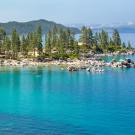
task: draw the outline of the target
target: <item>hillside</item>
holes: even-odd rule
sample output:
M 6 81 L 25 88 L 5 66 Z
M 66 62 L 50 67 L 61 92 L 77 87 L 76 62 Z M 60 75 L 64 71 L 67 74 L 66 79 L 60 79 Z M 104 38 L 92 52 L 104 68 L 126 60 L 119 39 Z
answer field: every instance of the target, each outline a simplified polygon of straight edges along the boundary
M 73 32 L 77 34 L 78 33 L 80 32 L 79 29 L 72 27 L 67 27 L 63 25 L 55 23 L 55 22 L 44 20 L 35 20 L 37 21 L 22 22 L 14 22 L 16 21 L 12 22 L 4 23 L 0 23 L 0 27 L 4 28 L 6 30 L 7 34 L 11 34 L 13 28 L 17 28 L 16 29 L 19 34 L 27 34 L 27 33 L 35 31 L 35 30 L 40 24 L 41 28 L 42 26 L 43 34 L 45 34 L 55 26 L 57 26 L 59 28 L 65 29 L 70 28 Z

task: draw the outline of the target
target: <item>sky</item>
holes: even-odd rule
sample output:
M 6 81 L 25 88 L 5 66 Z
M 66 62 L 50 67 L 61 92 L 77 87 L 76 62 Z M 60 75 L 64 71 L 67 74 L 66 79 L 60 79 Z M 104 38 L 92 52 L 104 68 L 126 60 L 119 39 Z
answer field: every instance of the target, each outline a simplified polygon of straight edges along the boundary
M 17 21 L 21 21 L 21 22 L 39 19 L 45 19 L 57 22 L 57 23 L 68 24 L 104 24 L 130 22 L 135 22 L 135 0 L 1 0 L 0 3 L 0 22 Z

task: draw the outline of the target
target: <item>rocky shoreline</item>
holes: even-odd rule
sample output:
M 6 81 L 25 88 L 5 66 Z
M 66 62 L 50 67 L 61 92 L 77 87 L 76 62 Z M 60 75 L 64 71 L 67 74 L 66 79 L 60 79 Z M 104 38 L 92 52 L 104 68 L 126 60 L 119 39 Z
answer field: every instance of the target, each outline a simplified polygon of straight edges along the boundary
M 119 61 L 113 60 L 109 62 L 106 62 L 100 59 L 103 57 L 118 56 L 118 55 L 123 56 L 135 55 L 133 51 L 129 51 L 131 52 L 120 54 L 116 53 L 110 54 L 97 54 L 89 58 L 76 59 L 72 60 L 71 59 L 63 60 L 59 60 L 43 59 L 44 60 L 38 59 L 23 59 L 19 60 L 5 59 L 0 59 L 0 66 L 15 67 L 27 67 L 42 66 L 57 65 L 66 67 L 68 71 L 71 71 L 86 70 L 90 72 L 93 72 L 100 73 L 104 72 L 104 68 L 106 67 L 117 68 L 135 68 L 135 62 L 130 59 L 120 59 Z

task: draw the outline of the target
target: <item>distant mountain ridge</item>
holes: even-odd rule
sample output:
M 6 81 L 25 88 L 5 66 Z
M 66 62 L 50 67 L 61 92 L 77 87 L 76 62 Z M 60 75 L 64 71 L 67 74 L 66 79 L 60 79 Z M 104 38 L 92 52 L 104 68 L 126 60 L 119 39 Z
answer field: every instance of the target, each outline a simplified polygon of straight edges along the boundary
M 111 33 L 111 31 L 112 33 L 114 29 L 116 29 L 121 33 L 135 33 L 135 25 L 123 25 L 119 26 L 109 26 L 97 28 L 93 28 L 93 30 L 98 32 L 99 31 L 104 30 Z
M 73 32 L 77 34 L 78 33 L 81 31 L 77 28 L 73 27 L 67 27 L 61 24 L 55 23 L 56 22 L 40 19 L 42 20 L 37 20 L 26 22 L 18 22 L 14 21 L 5 23 L 0 23 L 0 27 L 4 28 L 6 30 L 7 34 L 11 34 L 13 28 L 17 28 L 16 29 L 19 34 L 27 34 L 27 33 L 35 31 L 38 26 L 41 26 L 43 31 L 43 34 L 45 34 L 55 26 L 59 28 L 65 29 L 70 28 Z
M 105 25 L 101 24 L 84 24 L 84 27 L 85 26 L 90 27 L 90 28 L 94 30 L 92 31 L 98 32 L 102 30 L 104 30 L 111 33 L 111 31 L 112 33 L 114 29 L 116 29 L 121 33 L 135 33 L 135 23 L 131 22 L 127 22 L 129 23 L 120 23 L 106 24 Z M 83 26 L 83 24 L 72 24 L 68 26 L 70 26 L 77 27 L 75 28 L 81 29 L 82 25 Z

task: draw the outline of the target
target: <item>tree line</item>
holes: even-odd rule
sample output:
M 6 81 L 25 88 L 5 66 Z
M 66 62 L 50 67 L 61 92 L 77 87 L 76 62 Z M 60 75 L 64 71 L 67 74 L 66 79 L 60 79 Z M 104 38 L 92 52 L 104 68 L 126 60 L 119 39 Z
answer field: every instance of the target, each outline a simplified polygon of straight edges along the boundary
M 85 47 L 93 50 L 97 52 L 109 52 L 120 51 L 124 50 L 123 51 L 127 49 L 131 49 L 132 48 L 131 45 L 130 40 L 127 45 L 123 42 L 122 41 L 119 33 L 117 29 L 114 29 L 113 34 L 112 32 L 112 37 L 109 36 L 109 33 L 103 30 L 100 32 L 93 33 L 93 32 L 90 28 L 84 27 L 82 27 L 80 39 L 80 43 L 81 41 Z
M 15 28 L 14 30 L 13 28 L 11 35 L 7 35 L 4 29 L 0 28 L 0 54 L 4 54 L 6 58 L 9 58 L 16 59 L 21 56 L 24 57 L 31 57 L 30 51 L 33 55 L 33 57 L 36 57 L 38 53 L 38 57 L 61 58 L 74 58 L 79 57 L 82 53 L 86 53 L 86 54 L 90 51 L 92 51 L 96 53 L 113 52 L 118 51 L 125 51 L 128 49 L 132 49 L 130 42 L 129 41 L 127 46 L 124 42 L 122 42 L 119 32 L 115 29 L 113 33 L 111 38 L 108 33 L 106 31 L 102 30 L 103 31 L 94 33 L 91 29 L 86 27 L 82 27 L 80 36 L 79 40 L 76 40 L 75 35 L 70 29 L 66 29 L 66 30 L 58 28 L 56 26 L 45 35 L 45 45 L 43 44 L 42 39 L 42 29 L 40 25 L 36 30 L 36 31 L 29 33 L 26 35 L 19 35 Z
M 39 26 L 35 32 L 28 33 L 28 34 L 24 36 L 23 34 L 23 36 L 18 34 L 18 33 L 15 28 L 14 30 L 13 28 L 12 33 L 11 35 L 7 35 L 4 29 L 0 28 L 0 54 L 4 54 L 6 58 L 11 58 L 15 59 L 19 57 L 20 56 L 28 57 L 29 53 L 29 52 L 33 52 L 34 57 L 36 52 L 38 52 L 39 55 L 41 55 L 43 51 L 42 36 L 42 30 L 40 26 Z

